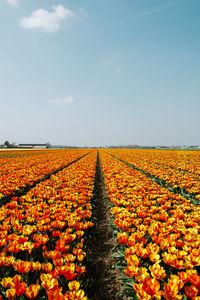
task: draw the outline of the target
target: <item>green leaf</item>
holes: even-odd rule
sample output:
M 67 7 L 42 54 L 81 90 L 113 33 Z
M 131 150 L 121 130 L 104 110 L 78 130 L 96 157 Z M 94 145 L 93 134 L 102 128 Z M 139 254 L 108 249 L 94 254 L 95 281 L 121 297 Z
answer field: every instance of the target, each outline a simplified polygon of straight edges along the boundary
M 118 250 L 117 252 L 113 253 L 111 257 L 114 258 L 123 258 L 124 257 L 124 253 Z

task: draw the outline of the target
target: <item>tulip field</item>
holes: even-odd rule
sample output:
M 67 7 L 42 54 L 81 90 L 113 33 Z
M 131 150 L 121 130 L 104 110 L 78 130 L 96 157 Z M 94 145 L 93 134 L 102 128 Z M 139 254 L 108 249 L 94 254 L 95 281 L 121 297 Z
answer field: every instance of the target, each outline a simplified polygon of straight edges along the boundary
M 200 300 L 200 152 L 194 151 L 115 149 L 55 149 L 53 150 L 16 150 L 0 152 L 0 299 L 62 299 L 72 300 L 151 299 L 191 299 Z M 105 207 L 105 202 L 109 217 L 104 219 L 103 213 L 101 222 L 105 222 L 106 226 L 101 233 L 111 250 L 109 254 L 115 262 L 107 268 L 117 270 L 118 277 L 110 280 L 120 282 L 121 289 L 98 297 L 98 285 L 94 285 L 96 293 L 92 294 L 93 284 L 98 281 L 98 275 L 92 269 L 98 269 L 98 257 L 90 259 L 91 252 L 97 247 L 101 247 L 97 253 L 102 253 L 102 260 L 109 261 L 103 254 L 104 244 L 89 246 L 93 243 L 94 235 L 103 230 L 97 227 L 98 221 L 97 208 Z M 106 230 L 111 230 L 115 243 L 106 235 Z M 108 281 L 106 276 L 99 289 L 105 288 Z

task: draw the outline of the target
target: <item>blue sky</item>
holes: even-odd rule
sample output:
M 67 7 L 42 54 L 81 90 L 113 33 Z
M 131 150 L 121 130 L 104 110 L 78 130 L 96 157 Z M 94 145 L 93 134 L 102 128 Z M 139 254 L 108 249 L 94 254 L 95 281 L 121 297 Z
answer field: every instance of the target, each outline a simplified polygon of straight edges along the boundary
M 200 145 L 199 133 L 200 123 L 200 15 L 200 0 L 75 0 L 54 0 L 0 0 L 0 144 L 7 140 L 18 143 L 46 143 L 83 146 L 131 144 L 148 145 Z

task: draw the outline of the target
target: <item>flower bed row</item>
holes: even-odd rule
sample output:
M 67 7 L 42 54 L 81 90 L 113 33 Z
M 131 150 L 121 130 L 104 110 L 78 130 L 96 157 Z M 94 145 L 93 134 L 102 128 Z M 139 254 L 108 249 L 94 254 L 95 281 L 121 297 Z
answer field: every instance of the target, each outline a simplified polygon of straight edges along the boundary
M 1 157 L 2 152 L 0 152 L 0 175 L 2 175 L 22 169 L 29 168 L 35 165 L 49 161 L 51 161 L 51 159 L 55 159 L 58 154 L 58 150 L 43 150 L 37 151 L 39 150 L 33 151 L 18 151 L 21 155 L 20 154 L 16 156 L 15 154 L 17 151 L 9 150 L 11 151 L 5 151 L 10 154 L 10 156 L 2 158 Z M 60 152 L 59 156 L 61 154 L 61 150 Z
M 88 155 L 39 184 L 25 195 L 19 198 L 13 196 L 13 201 L 1 207 L 0 216 L 0 275 L 2 279 L 0 283 L 0 294 L 3 298 L 10 299 L 80 299 L 85 300 L 87 297 L 81 288 L 83 277 L 85 273 L 84 259 L 86 255 L 85 248 L 85 239 L 87 236 L 87 229 L 93 226 L 91 219 L 92 211 L 91 200 L 93 193 L 97 152 L 93 151 Z
M 129 156 L 130 155 L 136 159 L 137 161 L 142 160 L 140 161 L 145 161 L 151 164 L 151 163 L 155 163 L 173 168 L 173 169 L 177 169 L 192 173 L 199 174 L 200 176 L 200 152 L 198 151 L 192 151 L 164 150 L 155 150 L 127 149 L 121 149 L 117 151 L 120 153 L 125 153 Z
M 161 179 L 168 186 L 172 188 L 177 191 L 181 191 L 184 193 L 188 193 L 188 196 L 194 197 L 195 199 L 200 200 L 200 165 L 198 168 L 200 156 L 200 153 L 194 151 L 190 153 L 190 159 L 188 164 L 188 156 L 185 156 L 185 161 L 183 156 L 184 152 L 176 151 L 171 151 L 165 155 L 165 153 L 169 151 L 158 151 L 158 153 L 162 152 L 164 157 L 165 158 L 160 159 L 161 163 L 159 163 L 159 159 L 156 159 L 157 151 L 155 150 L 148 151 L 142 150 L 129 150 L 109 150 L 108 152 L 122 160 L 132 165 L 148 174 L 155 176 L 158 180 Z M 182 162 L 177 162 L 177 166 L 175 169 L 177 155 L 178 156 L 182 153 Z M 171 160 L 169 158 L 171 153 Z M 172 164 L 173 159 L 174 163 Z M 173 154 L 175 153 L 178 155 Z
M 131 168 L 107 154 L 102 149 L 100 155 L 101 163 L 105 181 L 105 186 L 109 199 L 113 206 L 110 210 L 114 217 L 113 223 L 118 231 L 119 250 L 116 256 L 120 258 L 120 267 L 124 269 L 126 286 L 128 289 L 128 295 L 134 297 L 141 299 L 180 299 L 200 299 L 200 278 L 199 274 L 200 264 L 200 206 L 194 206 L 189 200 L 185 199 L 180 195 L 172 193 L 166 189 L 157 184 L 140 172 Z
M 32 156 L 22 157 L 18 157 L 14 159 L 7 159 L 7 163 L 0 167 L 0 199 L 6 196 L 12 195 L 21 189 L 33 184 L 36 181 L 40 181 L 45 176 L 61 168 L 80 157 L 89 152 L 88 149 L 74 149 L 70 150 L 65 150 L 53 151 L 53 152 L 45 150 L 44 149 L 43 154 Z
M 20 149 L 15 150 L 12 149 L 8 150 L 10 151 L 1 149 L 0 152 L 0 166 L 4 164 L 5 161 L 9 158 L 9 159 L 13 159 L 18 157 L 27 156 L 38 155 L 43 153 L 45 151 L 40 149 L 28 150 L 18 150 Z

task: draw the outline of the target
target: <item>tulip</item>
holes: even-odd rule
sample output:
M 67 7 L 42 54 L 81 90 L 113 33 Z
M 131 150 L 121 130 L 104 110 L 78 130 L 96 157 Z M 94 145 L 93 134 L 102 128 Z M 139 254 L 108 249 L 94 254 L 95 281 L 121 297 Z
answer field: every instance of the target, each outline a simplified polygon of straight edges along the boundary
M 40 285 L 36 284 L 34 284 L 30 285 L 30 286 L 26 288 L 26 293 L 25 293 L 27 297 L 27 298 L 32 299 L 36 298 L 38 295 L 40 289 Z
M 47 273 L 51 272 L 51 271 L 53 267 L 54 266 L 50 263 L 43 263 L 42 266 L 42 270 Z
M 195 298 L 196 297 L 198 293 L 198 289 L 194 286 L 186 286 L 185 289 L 185 294 L 187 298 Z
M 16 290 L 13 288 L 9 289 L 6 291 L 6 294 L 7 298 L 14 300 L 16 294 Z
M 80 287 L 80 283 L 78 281 L 74 280 L 72 282 L 71 280 L 68 284 L 70 290 L 73 291 L 78 291 Z
M 153 266 L 149 266 L 149 270 L 151 271 L 151 275 L 157 279 L 159 279 L 159 280 L 164 278 L 166 277 L 166 273 L 164 269 L 162 269 L 164 268 L 160 266 L 159 263 L 155 263 Z
M 8 288 L 13 284 L 12 278 L 10 277 L 6 278 L 6 277 L 2 279 L 1 284 L 3 287 L 7 289 Z
M 127 266 L 124 272 L 125 272 L 126 275 L 130 277 L 134 277 L 138 274 L 139 268 L 137 266 L 133 265 L 129 266 Z
M 20 261 L 16 261 L 13 266 L 14 266 L 14 269 L 19 272 L 22 273 L 26 273 L 30 271 L 32 267 L 32 263 L 28 261 L 22 261 L 18 260 Z
M 200 290 L 200 276 L 196 274 L 192 274 L 190 277 L 190 281 L 192 285 L 193 285 L 198 289 Z
M 147 294 L 152 296 L 158 292 L 160 288 L 160 284 L 159 281 L 158 281 L 154 278 L 150 278 L 146 279 L 143 283 L 143 287 L 145 291 Z
M 44 274 L 44 273 L 40 275 L 41 283 L 42 287 L 46 289 L 46 290 L 50 290 L 54 288 L 57 288 L 58 286 L 58 282 L 57 278 L 55 278 L 50 274 Z

